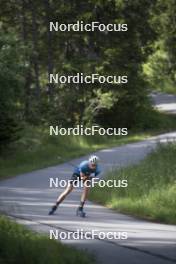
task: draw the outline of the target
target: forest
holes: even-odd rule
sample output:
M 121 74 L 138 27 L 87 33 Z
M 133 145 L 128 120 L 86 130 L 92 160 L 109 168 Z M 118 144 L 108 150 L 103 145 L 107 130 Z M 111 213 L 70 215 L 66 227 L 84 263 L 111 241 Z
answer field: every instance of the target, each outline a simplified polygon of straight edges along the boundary
M 135 0 L 96 0 L 81 1 L 75 0 L 67 1 L 61 0 L 57 1 L 51 0 L 11 0 L 7 1 L 1 0 L 0 21 L 0 112 L 0 146 L 15 140 L 19 135 L 21 130 L 28 125 L 36 126 L 57 125 L 65 127 L 96 124 L 103 127 L 126 127 L 131 130 L 139 127 L 144 130 L 151 126 L 152 115 L 154 115 L 148 95 L 153 90 L 169 91 L 174 92 L 174 87 L 176 83 L 176 54 L 175 50 L 176 40 L 176 4 L 174 0 L 143 0 L 139 1 Z M 49 81 L 50 75 L 56 73 L 60 76 L 75 76 L 78 72 L 87 75 L 95 74 L 106 76 L 127 76 L 128 83 L 101 83 L 96 81 L 92 83 L 55 83 Z M 97 21 L 101 24 L 116 24 L 127 25 L 124 31 L 101 31 L 95 30 L 91 32 L 87 31 L 50 31 L 50 22 L 61 24 L 74 24 L 80 21 L 87 23 Z

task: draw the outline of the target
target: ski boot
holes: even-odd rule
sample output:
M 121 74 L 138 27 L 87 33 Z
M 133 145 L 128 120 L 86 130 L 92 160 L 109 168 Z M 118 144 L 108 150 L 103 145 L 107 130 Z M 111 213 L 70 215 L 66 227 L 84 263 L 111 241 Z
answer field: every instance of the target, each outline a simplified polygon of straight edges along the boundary
M 86 215 L 86 214 L 83 210 L 83 208 L 78 207 L 77 212 L 76 210 L 76 215 L 81 217 L 85 217 Z
M 53 215 L 57 208 L 57 205 L 53 205 L 55 206 L 52 206 L 51 210 L 49 211 L 48 215 Z

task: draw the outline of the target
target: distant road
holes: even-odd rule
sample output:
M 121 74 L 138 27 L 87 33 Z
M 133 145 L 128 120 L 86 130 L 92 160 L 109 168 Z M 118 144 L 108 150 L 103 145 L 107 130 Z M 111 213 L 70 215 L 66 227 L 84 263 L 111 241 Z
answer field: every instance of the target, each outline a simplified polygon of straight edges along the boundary
M 152 94 L 151 92 L 151 98 L 154 105 L 154 107 L 160 111 L 165 112 L 171 114 L 176 114 L 176 95 L 166 94 L 157 92 L 153 92 Z

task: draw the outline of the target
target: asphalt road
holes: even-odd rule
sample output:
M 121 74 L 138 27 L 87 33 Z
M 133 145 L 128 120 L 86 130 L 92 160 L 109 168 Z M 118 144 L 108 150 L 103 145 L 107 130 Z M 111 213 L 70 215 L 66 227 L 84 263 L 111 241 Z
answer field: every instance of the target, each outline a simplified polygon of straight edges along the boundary
M 95 255 L 97 259 L 97 263 L 107 264 L 109 262 L 112 264 L 142 264 L 163 264 L 176 263 L 176 226 L 160 224 L 137 219 L 123 214 L 116 213 L 106 208 L 90 202 L 87 202 L 86 206 L 87 218 L 79 218 L 74 214 L 79 203 L 81 189 L 76 188 L 74 192 L 71 193 L 53 216 L 48 216 L 48 211 L 58 195 L 63 190 L 60 188 L 49 188 L 49 178 L 69 179 L 73 169 L 69 163 L 59 165 L 20 175 L 11 179 L 8 179 L 0 182 L 0 210 L 16 219 L 16 220 L 32 229 L 49 235 L 51 231 L 61 234 L 67 235 L 78 230 L 83 237 L 79 239 L 68 239 L 62 240 L 62 242 L 88 251 Z M 155 148 L 158 142 L 166 143 L 170 141 L 176 140 L 176 132 L 154 137 L 141 142 L 103 150 L 96 152 L 96 154 L 101 157 L 103 174 L 114 167 L 121 167 L 139 162 L 150 152 Z M 107 232 L 116 232 L 116 235 L 122 236 L 115 239 L 99 239 L 99 235 L 103 234 L 107 235 Z M 85 239 L 85 235 L 93 229 L 96 234 L 95 239 Z M 77 164 L 82 160 L 87 158 L 86 156 L 72 161 L 73 164 Z M 127 239 L 123 239 L 122 231 L 127 235 Z
M 150 95 L 153 104 L 156 109 L 162 112 L 165 112 L 169 114 L 176 114 L 176 95 L 167 94 L 159 92 L 154 92 Z

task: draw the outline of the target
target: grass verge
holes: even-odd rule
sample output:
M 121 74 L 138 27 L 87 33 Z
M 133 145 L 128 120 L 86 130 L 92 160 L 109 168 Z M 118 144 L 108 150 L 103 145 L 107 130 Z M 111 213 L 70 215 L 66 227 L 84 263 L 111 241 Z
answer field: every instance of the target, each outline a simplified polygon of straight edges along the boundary
M 159 145 L 157 149 L 141 162 L 140 164 L 131 166 L 118 170 L 114 170 L 107 175 L 106 179 L 128 180 L 128 186 L 125 188 L 101 188 L 97 186 L 91 189 L 90 199 L 118 211 L 140 217 L 165 223 L 176 224 L 176 164 L 175 160 L 176 154 L 176 144 L 170 144 L 163 146 Z
M 143 140 L 151 136 L 161 133 L 171 131 L 176 129 L 176 116 L 171 116 L 150 111 L 152 112 L 147 112 L 147 116 L 143 116 L 142 120 L 146 119 L 149 120 L 148 125 L 144 131 L 140 126 L 137 130 L 129 131 L 128 136 L 112 136 L 108 137 L 102 136 L 49 136 L 49 128 L 27 126 L 22 132 L 22 136 L 20 139 L 1 151 L 0 160 L 0 179 L 31 171 L 61 163 L 74 158 L 82 156 L 100 149 L 111 147 Z M 141 124 L 142 128 L 143 124 Z
M 140 133 L 122 137 L 113 137 L 109 138 L 102 136 L 97 136 L 91 137 L 87 136 L 49 136 L 47 130 L 40 127 L 36 128 L 32 127 L 29 127 L 24 130 L 22 138 L 3 151 L 0 158 L 0 179 L 31 171 L 42 168 L 62 163 L 70 159 L 78 157 L 95 151 L 101 149 L 113 146 L 139 141 L 151 135 L 147 133 Z
M 30 231 L 24 227 L 9 220 L 5 217 L 0 216 L 0 263 L 7 264 L 43 264 L 78 264 L 76 263 L 85 264 L 90 264 L 94 263 L 94 259 L 84 251 L 77 250 L 71 247 L 66 246 L 54 240 L 50 240 L 47 236 L 37 234 Z

